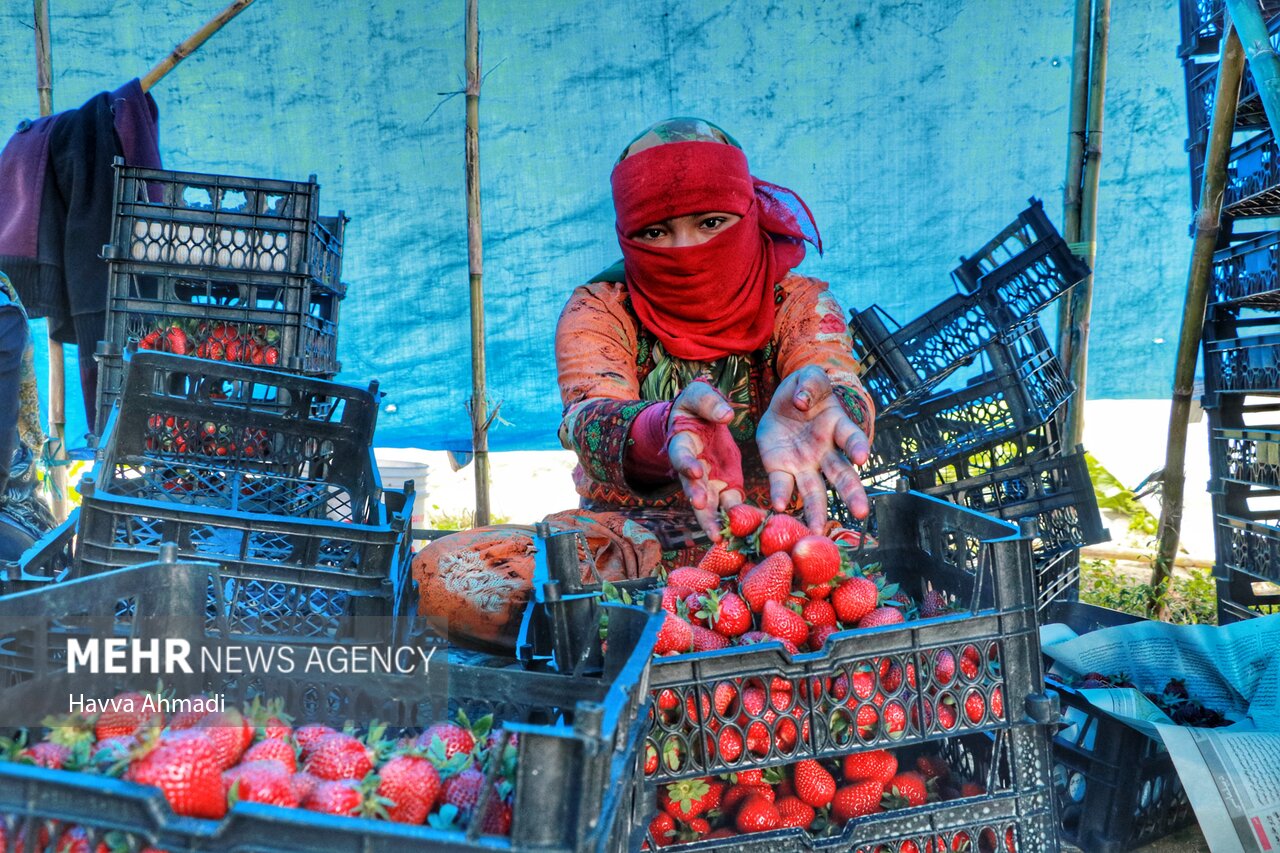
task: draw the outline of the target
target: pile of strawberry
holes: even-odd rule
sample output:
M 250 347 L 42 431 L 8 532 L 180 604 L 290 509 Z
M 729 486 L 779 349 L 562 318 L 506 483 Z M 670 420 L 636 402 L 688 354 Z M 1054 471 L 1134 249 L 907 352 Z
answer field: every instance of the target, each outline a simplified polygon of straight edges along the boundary
M 280 333 L 278 329 L 261 324 L 212 322 L 207 320 L 169 318 L 153 324 L 152 328 L 139 338 L 138 349 L 160 351 L 212 360 L 272 367 L 280 363 Z
M 865 568 L 849 560 L 849 551 L 861 542 L 862 534 L 838 529 L 831 536 L 815 535 L 796 517 L 742 504 L 724 513 L 724 540 L 709 549 L 696 567 L 679 567 L 669 573 L 663 593 L 663 607 L 668 613 L 654 649 L 657 654 L 682 654 L 778 640 L 792 654 L 821 648 L 831 635 L 843 630 L 895 625 L 917 615 L 923 618 L 944 614 L 949 608 L 947 596 L 931 589 L 919 605 L 872 567 Z
M 209 421 L 194 421 L 169 415 L 153 413 L 146 420 L 145 445 L 147 450 L 179 455 L 198 454 L 222 458 L 233 457 L 259 459 L 270 455 L 271 446 L 266 429 L 248 427 L 238 428 Z
M 456 719 L 387 740 L 385 726 L 373 725 L 360 737 L 350 726 L 342 732 L 321 724 L 294 727 L 277 702 L 255 702 L 243 713 L 237 708 L 203 714 L 177 714 L 167 721 L 142 706 L 144 694 L 128 693 L 116 699 L 132 698 L 134 710 L 105 711 L 95 716 L 76 716 L 50 721 L 45 740 L 27 746 L 25 737 L 2 744 L 4 758 L 49 768 L 103 774 L 160 789 L 175 814 L 214 820 L 223 818 L 236 802 L 254 802 L 337 815 L 378 819 L 462 831 L 474 820 L 480 820 L 482 834 L 508 836 L 511 830 L 517 743 L 514 735 L 500 743 L 489 715 L 471 723 L 462 712 Z M 115 853 L 106 839 L 95 848 L 83 847 L 84 853 Z M 63 845 L 59 838 L 55 853 L 81 853 L 81 847 Z M 495 781 L 488 784 L 486 774 L 497 761 Z
M 746 770 L 720 776 L 683 780 L 659 786 L 657 814 L 649 821 L 646 849 L 788 828 L 802 829 L 816 837 L 840 836 L 846 822 L 892 810 L 909 809 L 933 802 L 985 796 L 984 784 L 955 771 L 939 753 L 920 754 L 910 763 L 888 749 L 856 753 L 832 761 L 803 760 L 788 766 Z M 859 853 L 949 853 L 953 851 L 1016 853 L 1016 835 L 1012 825 L 986 827 L 977 832 L 961 830 L 859 849 Z

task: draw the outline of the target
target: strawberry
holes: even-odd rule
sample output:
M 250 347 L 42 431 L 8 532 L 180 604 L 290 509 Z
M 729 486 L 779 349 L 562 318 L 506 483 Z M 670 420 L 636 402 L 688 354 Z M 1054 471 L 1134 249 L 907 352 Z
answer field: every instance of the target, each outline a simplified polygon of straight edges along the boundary
M 947 600 L 941 591 L 935 588 L 930 588 L 921 599 L 918 610 L 920 618 L 931 618 L 945 614 L 949 609 Z
M 742 834 L 768 831 L 778 828 L 781 822 L 781 817 L 773 803 L 769 799 L 759 796 L 752 796 L 747 798 L 737 812 L 734 823 L 736 829 Z
M 263 760 L 243 763 L 223 773 L 222 778 L 227 787 L 228 803 L 233 806 L 238 802 L 254 802 L 296 808 L 299 802 L 291 783 L 291 774 L 276 760 Z
M 904 616 L 900 608 L 889 606 L 883 606 L 875 609 L 857 621 L 857 628 L 866 628 L 879 627 L 903 623 Z
M 690 652 L 693 647 L 693 639 L 692 626 L 680 617 L 668 612 L 658 635 L 654 649 L 655 654 L 680 654 Z
M 897 774 L 884 784 L 884 797 L 882 803 L 886 809 L 904 808 L 922 805 L 927 801 L 927 787 L 925 778 L 919 773 L 915 771 L 905 771 Z
M 263 359 L 263 363 L 267 366 L 276 366 L 279 362 L 279 351 L 277 347 L 273 346 L 267 346 L 262 349 Z
M 225 360 L 228 362 L 237 363 L 241 362 L 245 354 L 243 345 L 239 339 L 234 338 L 225 342 L 224 346 Z
M 469 767 L 444 781 L 440 796 L 442 805 L 453 805 L 463 817 L 470 816 L 476 805 L 480 794 L 484 790 L 485 774 L 473 767 Z
M 758 507 L 743 503 L 733 507 L 722 513 L 724 524 L 721 531 L 722 535 L 731 536 L 738 540 L 747 540 L 756 532 L 765 520 L 766 514 L 764 510 Z
M 838 789 L 832 799 L 831 806 L 832 819 L 838 825 L 858 817 L 879 813 L 883 810 L 881 803 L 884 783 L 876 780 L 867 780 L 849 785 Z
M 676 839 L 676 826 L 674 818 L 666 812 L 660 812 L 651 819 L 648 829 L 649 834 L 655 845 L 660 847 L 672 844 Z
M 810 534 L 806 525 L 798 519 L 790 515 L 775 513 L 768 516 L 760 532 L 759 543 L 760 553 L 766 557 L 779 552 L 789 551 L 796 542 Z
M 667 582 L 669 586 L 683 587 L 694 592 L 706 592 L 719 586 L 721 576 L 710 571 L 693 567 L 681 567 L 673 570 L 668 576 Z
M 722 763 L 732 763 L 742 756 L 743 748 L 743 736 L 736 728 L 723 728 L 713 735 L 709 733 L 707 737 L 708 751 L 719 758 Z
M 831 802 L 836 790 L 836 784 L 834 778 L 823 766 L 813 759 L 805 759 L 796 763 L 793 768 L 793 783 L 798 799 L 815 808 L 824 808 Z
M 305 762 L 305 771 L 323 780 L 333 781 L 346 779 L 361 780 L 372 771 L 373 765 L 368 748 L 361 741 L 343 732 L 325 736 L 317 745 Z
M 971 680 L 975 680 L 978 676 L 981 665 L 981 660 L 980 655 L 976 647 L 972 645 L 966 645 L 961 649 L 960 666 L 961 671 L 965 678 Z
M 303 807 L 309 810 L 326 814 L 346 816 L 360 816 L 368 810 L 367 797 L 358 782 L 350 779 L 320 782 L 311 792 L 303 803 Z
M 304 804 L 305 802 L 321 781 L 307 773 L 303 772 L 299 772 L 292 775 L 290 779 L 291 787 L 299 804 Z
M 992 691 L 990 701 L 990 710 L 993 717 L 999 720 L 1004 720 L 1004 711 L 1002 689 L 998 684 Z
M 815 809 L 796 796 L 789 796 L 778 799 L 775 806 L 780 817 L 779 826 L 809 829 L 816 816 Z
M 959 794 L 963 798 L 981 796 L 985 795 L 986 791 L 985 787 L 979 783 L 972 781 L 967 781 L 960 784 Z
M 692 592 L 677 609 L 677 616 L 682 606 L 684 617 L 692 625 L 707 628 L 705 597 L 708 593 Z
M 19 760 L 28 761 L 37 766 L 53 769 L 62 769 L 74 752 L 72 748 L 64 744 L 47 741 L 43 741 L 23 750 L 19 755 Z
M 301 757 L 305 760 L 314 750 L 319 741 L 328 735 L 335 734 L 336 730 L 328 726 L 312 724 L 300 727 L 294 731 L 294 739 L 301 751 Z
M 836 628 L 837 624 L 836 612 L 832 604 L 824 599 L 808 600 L 802 607 L 801 615 L 804 620 L 811 628 L 822 627 Z
M 839 632 L 840 630 L 837 626 L 829 625 L 822 625 L 818 626 L 814 626 L 810 629 L 807 644 L 810 650 L 818 650 L 823 647 L 831 635 Z
M 884 658 L 880 667 L 881 689 L 888 694 L 897 692 L 903 684 L 904 668 L 896 659 Z M 916 685 L 916 680 L 914 663 L 908 661 L 905 669 L 906 681 L 913 689 Z
M 662 609 L 677 616 L 680 615 L 681 608 L 685 607 L 685 603 L 694 592 L 682 586 L 663 586 L 662 591 Z
M 701 652 L 728 648 L 730 643 L 728 638 L 710 629 L 696 625 L 692 625 L 692 651 Z
M 161 333 L 157 330 L 152 330 L 140 339 L 138 345 L 140 349 L 149 350 L 154 350 L 159 348 L 161 343 Z
M 723 795 L 719 808 L 722 814 L 728 815 L 733 813 L 737 806 L 746 800 L 754 796 L 760 796 L 771 801 L 776 800 L 776 793 L 773 787 L 761 780 L 756 782 L 741 782 L 728 788 Z
M 387 813 L 390 821 L 421 825 L 432 810 L 441 793 L 442 785 L 439 773 L 431 762 L 424 757 L 413 754 L 401 754 L 392 758 L 379 768 L 377 795 L 388 800 Z
M 737 687 L 733 682 L 723 681 L 716 684 L 713 691 L 713 699 L 712 703 L 717 714 L 722 717 L 728 717 L 730 712 L 737 700 L 739 692 Z
M 926 780 L 936 779 L 945 780 L 950 776 L 950 768 L 946 761 L 939 755 L 922 755 L 917 758 L 915 763 L 917 769 Z
M 712 805 L 712 799 L 720 800 L 721 786 L 707 778 L 697 778 L 670 783 L 660 789 L 658 798 L 661 808 L 675 818 L 686 822 L 708 811 Z M 713 788 L 716 793 L 712 794 Z
M 808 628 L 801 616 L 778 602 L 767 599 L 764 603 L 761 626 L 764 631 L 772 636 L 789 641 L 797 645 L 806 641 L 808 636 Z
M 192 349 L 191 343 L 186 333 L 181 326 L 174 324 L 164 331 L 164 339 L 165 347 L 168 352 L 180 355 L 187 355 L 191 353 Z
M 775 637 L 763 631 L 750 631 L 743 634 L 739 639 L 738 645 L 748 645 L 762 643 L 780 642 L 790 655 L 794 656 L 800 654 L 799 647 L 788 639 Z
M 481 832 L 486 835 L 505 836 L 510 836 L 513 819 L 513 806 L 507 799 L 501 798 L 495 792 L 488 802 L 481 826 Z
M 744 600 L 735 593 L 718 590 L 712 590 L 700 597 L 703 605 L 696 615 L 705 620 L 708 627 L 725 637 L 737 637 L 751 628 L 751 611 Z
M 430 749 L 437 738 L 441 741 L 443 749 L 443 760 L 448 760 L 459 754 L 469 756 L 476 748 L 476 738 L 469 720 L 463 715 L 458 722 L 437 723 L 431 726 L 418 737 L 417 746 L 423 749 Z M 487 733 L 489 727 L 485 722 L 486 718 L 477 721 L 476 726 Z
M 99 714 L 94 723 L 94 735 L 96 740 L 100 741 L 108 739 L 133 735 L 143 728 L 162 725 L 164 717 L 149 704 L 147 695 L 137 692 L 125 692 L 117 695 L 105 705 L 107 709 Z
M 789 556 L 782 551 L 768 557 L 748 572 L 740 581 L 740 594 L 754 613 L 762 612 L 765 602 L 770 600 L 778 602 L 785 601 L 790 591 L 793 569 Z
M 944 687 L 950 684 L 955 677 L 956 661 L 954 654 L 948 649 L 944 648 L 938 650 L 935 655 L 933 665 L 933 680 L 935 685 Z
M 807 586 L 827 583 L 837 575 L 841 566 L 841 556 L 836 544 L 824 536 L 816 535 L 808 535 L 798 540 L 789 550 L 794 564 L 797 583 Z
M 245 763 L 260 760 L 276 760 L 292 774 L 297 771 L 297 749 L 286 740 L 270 739 L 259 742 L 248 749 L 244 754 L 242 759 Z
M 983 720 L 986 714 L 986 701 L 980 692 L 976 691 L 971 691 L 965 696 L 964 705 L 965 714 L 971 723 L 975 724 L 980 724 Z
M 958 724 L 958 712 L 954 698 L 948 694 L 944 694 L 936 703 L 935 709 L 939 725 L 946 730 L 951 730 Z
M 216 748 L 220 765 L 224 769 L 229 768 L 238 762 L 253 739 L 253 732 L 248 723 L 238 709 L 231 708 L 223 712 L 212 712 L 205 715 L 198 724 Z
M 898 763 L 897 758 L 886 749 L 850 754 L 843 759 L 842 774 L 846 781 L 853 782 L 872 780 L 886 782 L 894 776 L 897 771 Z
M 215 819 L 224 817 L 228 807 L 215 747 L 199 730 L 169 734 L 154 748 L 132 763 L 126 771 L 125 780 L 144 785 L 152 785 L 160 788 L 171 808 L 179 815 Z
M 805 586 L 802 590 L 805 596 L 811 600 L 824 600 L 830 598 L 835 588 L 834 581 L 825 583 Z
M 739 551 L 728 549 L 724 542 L 715 544 L 706 552 L 698 563 L 697 568 L 711 572 L 721 577 L 730 577 L 738 574 L 746 564 L 747 560 L 746 555 Z
M 875 608 L 878 600 L 879 590 L 874 582 L 864 577 L 856 576 L 845 581 L 835 588 L 831 595 L 831 602 L 838 619 L 847 625 L 856 623 Z
M 901 738 L 906 727 L 907 715 L 905 707 L 897 700 L 886 702 L 883 708 L 883 716 L 882 723 L 884 732 L 891 738 L 896 739 Z

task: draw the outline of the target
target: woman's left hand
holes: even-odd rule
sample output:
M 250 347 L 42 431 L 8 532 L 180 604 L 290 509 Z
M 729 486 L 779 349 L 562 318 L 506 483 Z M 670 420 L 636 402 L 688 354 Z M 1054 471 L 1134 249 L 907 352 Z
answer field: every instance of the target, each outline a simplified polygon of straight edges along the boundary
M 806 519 L 811 532 L 821 533 L 826 523 L 827 509 L 827 483 L 831 484 L 855 517 L 864 519 L 870 510 L 859 474 L 853 466 L 865 464 L 869 455 L 869 444 L 865 433 L 848 415 L 833 392 L 829 377 L 820 367 L 809 365 L 787 376 L 777 389 L 757 428 L 756 439 L 769 480 L 772 504 L 775 511 L 784 511 L 797 489 L 804 505 Z

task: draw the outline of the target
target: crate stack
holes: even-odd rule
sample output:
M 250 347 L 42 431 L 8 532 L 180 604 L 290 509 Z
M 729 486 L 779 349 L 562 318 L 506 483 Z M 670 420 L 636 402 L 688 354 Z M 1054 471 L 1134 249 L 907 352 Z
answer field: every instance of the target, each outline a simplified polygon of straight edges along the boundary
M 346 289 L 341 280 L 345 216 L 325 217 L 319 215 L 319 188 L 314 175 L 306 182 L 167 171 L 127 166 L 117 158 L 111 242 L 102 248 L 110 270 L 105 339 L 98 346 L 97 431 L 99 438 L 123 387 L 126 350 L 153 350 L 221 362 L 262 367 L 320 378 L 330 378 L 341 370 L 337 357 L 338 310 Z
M 1101 521 L 1082 449 L 1063 441 L 1063 406 L 1074 391 L 1042 328 L 1039 312 L 1089 273 L 1045 216 L 1041 202 L 1033 198 L 1028 208 L 973 256 L 963 259 L 953 275 L 960 291 L 905 326 L 895 328 L 875 305 L 851 317 L 854 348 L 865 369 L 863 381 L 878 405 L 876 431 L 864 477 L 867 485 L 881 485 L 903 478 L 915 489 L 1009 520 L 1036 518 L 1035 565 L 1039 605 L 1078 595 L 1078 548 L 1109 538 Z
M 1215 567 L 1220 625 L 1280 610 L 1280 515 L 1274 498 L 1280 494 L 1280 312 L 1280 233 L 1269 218 L 1280 215 L 1280 173 L 1276 169 L 1280 151 L 1266 119 L 1252 73 L 1246 73 L 1242 81 L 1222 206 L 1223 237 L 1214 258 L 1203 340 L 1204 405 L 1208 418 L 1216 556 Z M 1224 14 L 1222 0 L 1208 3 L 1183 0 L 1181 53 L 1186 73 L 1192 210 L 1198 205 L 1213 108 Z M 1265 0 L 1263 8 L 1274 43 L 1280 45 L 1280 2 Z

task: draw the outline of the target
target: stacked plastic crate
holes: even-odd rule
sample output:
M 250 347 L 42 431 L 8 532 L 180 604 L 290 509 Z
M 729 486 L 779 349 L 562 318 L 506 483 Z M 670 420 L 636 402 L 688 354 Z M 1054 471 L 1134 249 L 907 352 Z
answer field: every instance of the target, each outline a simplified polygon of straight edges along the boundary
M 110 269 L 105 341 L 100 342 L 97 431 L 100 436 L 123 386 L 125 349 L 161 351 L 213 361 L 254 366 L 328 379 L 341 369 L 336 357 L 339 304 L 345 293 L 341 271 L 345 216 L 319 216 L 319 188 L 314 176 L 304 182 L 153 170 L 126 166 L 117 159 L 112 242 L 102 248 Z
M 904 477 L 913 488 L 1007 520 L 1036 518 L 1035 561 L 1040 606 L 1058 598 L 1075 598 L 1078 586 L 1078 548 L 1106 539 L 1082 450 L 1065 444 L 1062 437 L 1062 407 L 1074 391 L 1041 326 L 1040 311 L 1087 275 L 1087 267 L 1072 254 L 1035 199 L 1013 222 L 952 273 L 960 291 L 907 325 L 892 330 L 876 306 L 853 315 L 854 347 L 866 370 L 863 380 L 878 404 L 876 434 L 864 475 L 868 484 L 879 485 Z
M 1219 620 L 1222 624 L 1280 610 L 1280 513 L 1276 499 L 1280 492 L 1280 312 L 1280 235 L 1270 217 L 1280 216 L 1280 150 L 1265 117 L 1252 74 L 1246 72 L 1242 82 L 1222 206 L 1224 236 L 1215 255 L 1203 341 L 1204 404 L 1208 417 L 1216 550 L 1215 575 L 1217 583 Z M 1182 54 L 1186 75 L 1192 202 L 1198 204 L 1214 101 L 1223 18 L 1223 2 L 1195 3 L 1184 0 Z M 1268 0 L 1263 5 L 1274 44 L 1280 45 L 1280 2 Z

